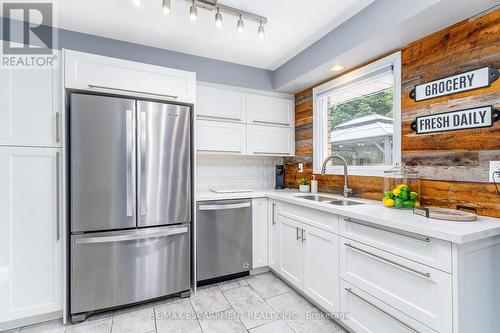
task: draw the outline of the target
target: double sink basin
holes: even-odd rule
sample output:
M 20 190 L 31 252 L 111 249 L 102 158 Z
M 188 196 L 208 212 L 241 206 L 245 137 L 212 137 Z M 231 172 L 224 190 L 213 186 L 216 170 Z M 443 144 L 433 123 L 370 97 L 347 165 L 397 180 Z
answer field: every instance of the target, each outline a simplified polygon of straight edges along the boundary
M 340 199 L 329 197 L 318 195 L 304 195 L 300 196 L 295 196 L 298 198 L 319 202 L 329 203 L 330 204 L 340 206 L 347 206 L 364 204 L 365 203 L 350 200 L 346 199 Z

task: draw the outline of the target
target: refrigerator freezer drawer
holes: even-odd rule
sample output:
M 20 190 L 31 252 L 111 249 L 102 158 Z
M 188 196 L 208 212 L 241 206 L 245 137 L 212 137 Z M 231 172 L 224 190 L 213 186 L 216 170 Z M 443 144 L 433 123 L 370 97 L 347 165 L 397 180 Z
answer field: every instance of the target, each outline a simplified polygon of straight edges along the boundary
M 104 309 L 160 297 L 190 289 L 190 233 L 189 224 L 169 227 L 85 234 L 71 236 L 71 314 Z

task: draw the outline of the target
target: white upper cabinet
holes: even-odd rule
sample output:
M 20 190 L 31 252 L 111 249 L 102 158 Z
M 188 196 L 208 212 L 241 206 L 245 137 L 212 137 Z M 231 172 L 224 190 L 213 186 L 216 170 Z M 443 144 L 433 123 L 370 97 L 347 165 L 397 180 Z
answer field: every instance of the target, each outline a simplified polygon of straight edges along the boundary
M 238 91 L 197 84 L 197 97 L 196 110 L 198 118 L 203 118 L 208 119 L 238 122 L 246 123 L 246 97 L 245 93 Z
M 58 64 L 53 68 L 42 69 L 6 68 L 0 69 L 0 145 L 57 147 L 61 145 L 61 135 L 60 100 L 59 95 L 60 85 Z
M 64 50 L 65 62 L 65 87 L 75 89 L 90 90 L 130 95 L 151 97 L 168 100 L 191 103 L 195 103 L 196 87 L 196 78 L 195 73 L 130 61 L 73 51 Z
M 294 128 L 269 126 L 253 125 L 248 125 L 247 132 L 247 155 L 261 155 L 284 156 L 290 156 L 294 155 L 295 149 L 295 133 Z
M 276 126 L 294 126 L 294 104 L 293 100 L 263 95 L 251 94 L 247 94 L 247 119 L 248 123 Z
M 59 194 L 61 190 L 60 173 L 62 169 L 59 164 L 60 148 L 0 147 L 0 209 L 0 330 L 9 322 L 35 316 L 43 315 L 48 319 L 60 317 L 63 302 L 62 297 L 62 251 L 61 208 Z
M 201 120 L 197 120 L 196 125 L 196 150 L 200 153 L 218 153 L 244 155 L 246 152 L 246 126 L 242 124 Z

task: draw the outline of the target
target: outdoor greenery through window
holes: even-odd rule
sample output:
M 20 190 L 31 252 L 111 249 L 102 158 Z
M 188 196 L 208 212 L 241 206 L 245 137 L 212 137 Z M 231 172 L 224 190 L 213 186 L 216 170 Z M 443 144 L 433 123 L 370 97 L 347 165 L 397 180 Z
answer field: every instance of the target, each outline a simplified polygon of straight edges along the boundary
M 359 82 L 354 83 L 332 92 L 327 99 L 327 143 L 328 155 L 335 153 L 344 157 L 350 166 L 388 166 L 393 164 L 393 75 L 392 70 L 385 73 L 366 78 Z M 338 161 L 332 160 L 332 165 L 338 165 Z

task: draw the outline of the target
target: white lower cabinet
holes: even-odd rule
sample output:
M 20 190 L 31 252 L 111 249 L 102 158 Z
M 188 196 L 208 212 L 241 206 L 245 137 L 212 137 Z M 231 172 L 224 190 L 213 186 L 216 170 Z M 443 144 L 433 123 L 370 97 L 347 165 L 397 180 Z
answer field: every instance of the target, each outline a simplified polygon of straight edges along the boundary
M 200 153 L 220 153 L 242 155 L 246 154 L 246 125 L 237 123 L 219 122 L 200 120 L 196 120 L 196 150 Z
M 279 224 L 277 221 L 277 211 L 278 203 L 273 200 L 269 200 L 268 203 L 268 263 L 269 267 L 276 271 L 279 270 L 280 262 L 280 241 Z
M 268 266 L 268 243 L 267 216 L 268 212 L 267 207 L 267 198 L 252 199 L 252 269 Z
M 339 308 L 339 297 L 338 292 L 339 288 L 338 273 L 338 235 L 320 229 L 301 222 L 297 220 L 278 214 L 279 234 L 279 250 L 281 255 L 278 272 L 290 283 L 297 287 L 326 310 L 332 313 L 338 312 Z M 327 257 L 329 260 L 322 260 Z
M 388 305 L 358 288 L 340 279 L 340 309 L 342 321 L 357 333 L 432 333 L 437 331 L 432 330 L 414 319 L 400 312 L 396 309 Z
M 359 288 L 387 304 L 392 306 L 400 311 L 439 332 L 446 333 L 452 332 L 452 279 L 450 274 L 358 242 L 341 237 L 340 264 L 340 277 L 344 280 Z
M 29 318 L 38 317 L 37 321 L 60 317 L 62 308 L 62 243 L 61 239 L 59 194 L 61 189 L 59 160 L 60 148 L 0 147 L 0 235 L 0 330 L 29 323 Z

